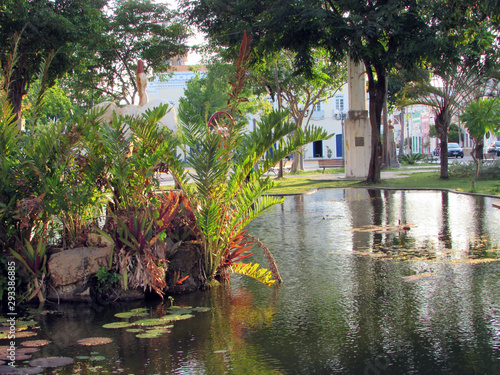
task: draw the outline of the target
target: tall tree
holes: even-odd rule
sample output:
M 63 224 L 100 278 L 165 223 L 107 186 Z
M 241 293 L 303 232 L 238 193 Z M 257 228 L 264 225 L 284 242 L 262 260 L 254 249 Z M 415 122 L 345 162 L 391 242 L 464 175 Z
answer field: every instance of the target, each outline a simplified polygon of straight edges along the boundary
M 48 73 L 48 84 L 80 63 L 73 53 L 77 44 L 93 39 L 102 32 L 103 18 L 102 10 L 107 0 L 39 0 L 35 1 L 25 0 L 7 0 L 2 3 L 2 10 L 0 14 L 0 63 L 3 69 L 4 83 L 9 87 L 2 87 L 7 93 L 17 119 L 21 117 L 22 101 L 23 97 L 27 94 L 30 84 L 38 72 L 39 67 L 52 51 L 57 52 L 52 61 Z M 10 68 L 7 59 L 12 54 L 13 46 L 13 41 L 17 34 L 18 40 L 15 64 Z M 5 78 L 10 74 L 10 79 Z
M 469 103 L 464 109 L 464 114 L 460 116 L 460 119 L 465 122 L 465 126 L 473 140 L 474 144 L 474 148 L 471 154 L 473 158 L 476 168 L 475 177 L 478 177 L 480 169 L 480 164 L 477 156 L 480 152 L 482 156 L 484 146 L 483 141 L 484 137 L 491 132 L 494 134 L 499 132 L 500 128 L 500 99 L 496 98 L 485 98 Z
M 314 106 L 331 98 L 338 92 L 347 81 L 347 68 L 345 62 L 330 62 L 325 51 L 316 50 L 314 55 L 315 63 L 311 70 L 311 75 L 307 78 L 303 75 L 295 74 L 294 65 L 295 53 L 283 49 L 275 58 L 266 59 L 264 64 L 254 66 L 253 77 L 257 84 L 264 85 L 271 94 L 273 102 L 279 95 L 284 102 L 284 106 L 290 111 L 290 116 L 299 128 L 308 125 L 314 112 Z M 303 170 L 303 154 L 295 151 L 292 171 Z
M 477 100 L 485 94 L 486 86 L 488 78 L 483 71 L 465 66 L 459 66 L 454 69 L 441 73 L 435 72 L 433 79 L 421 80 L 411 83 L 406 87 L 404 91 L 406 95 L 402 100 L 401 105 L 425 105 L 431 107 L 435 113 L 435 129 L 438 135 L 440 142 L 440 177 L 444 179 L 448 178 L 448 134 L 451 123 L 452 117 L 460 115 L 463 108 L 469 103 Z
M 93 106 L 95 102 L 106 100 L 133 104 L 138 90 L 135 78 L 135 73 L 138 60 L 142 60 L 145 66 L 145 71 L 149 74 L 166 71 L 169 67 L 169 59 L 186 54 L 188 50 L 187 41 L 190 33 L 187 27 L 181 22 L 178 12 L 170 9 L 166 4 L 154 2 L 150 0 L 119 0 L 114 2 L 106 21 L 105 32 L 94 40 L 90 41 L 78 52 L 78 56 L 82 62 L 75 74 L 68 76 L 66 83 L 72 95 L 85 106 Z
M 328 51 L 332 60 L 337 61 L 344 58 L 346 52 L 355 62 L 363 62 L 368 80 L 370 124 L 372 129 L 372 152 L 368 176 L 368 181 L 378 181 L 380 177 L 380 158 L 381 144 L 380 135 L 381 117 L 386 89 L 387 72 L 396 67 L 410 67 L 421 60 L 426 53 L 434 51 L 436 47 L 431 41 L 435 39 L 435 29 L 424 20 L 421 14 L 421 4 L 413 0 L 397 0 L 360 2 L 355 0 L 331 1 L 307 0 L 298 2 L 252 1 L 206 1 L 183 0 L 182 4 L 187 8 L 193 21 L 214 40 L 223 45 L 235 45 L 243 29 L 251 31 L 257 45 L 255 51 L 260 52 L 287 49 L 295 52 L 297 72 L 309 73 L 314 65 L 313 52 L 316 48 L 321 47 Z

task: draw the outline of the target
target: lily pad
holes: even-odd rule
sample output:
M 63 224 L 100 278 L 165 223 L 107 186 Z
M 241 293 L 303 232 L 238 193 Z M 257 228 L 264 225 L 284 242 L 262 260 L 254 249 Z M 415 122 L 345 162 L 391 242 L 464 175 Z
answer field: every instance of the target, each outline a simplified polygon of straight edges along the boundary
M 27 354 L 21 354 L 17 352 L 16 353 L 15 357 L 16 361 L 22 361 L 26 360 L 31 359 L 31 356 Z M 10 360 L 9 357 L 10 356 L 6 354 L 2 354 L 1 356 L 0 354 L 0 359 L 3 360 L 7 361 Z
M 37 333 L 32 331 L 24 331 L 16 333 L 16 338 L 23 338 L 32 337 L 37 335 Z
M 38 322 L 34 320 L 30 320 L 26 321 L 17 321 L 17 325 L 22 326 L 28 326 L 26 327 L 34 326 L 38 324 Z
M 211 310 L 211 308 L 207 307 L 197 307 L 192 309 L 193 312 L 207 312 Z
M 101 345 L 108 344 L 114 341 L 113 340 L 113 339 L 105 337 L 92 337 L 90 338 L 86 338 L 78 340 L 77 343 L 80 345 L 88 346 Z
M 161 334 L 155 333 L 142 333 L 135 336 L 138 338 L 157 338 L 161 336 Z
M 108 323 L 103 325 L 102 327 L 105 328 L 117 329 L 118 328 L 126 328 L 134 326 L 134 323 L 122 322 L 114 322 L 112 323 Z
M 74 358 L 82 360 L 88 359 L 92 358 L 89 356 L 77 356 Z
M 91 362 L 92 361 L 101 361 L 107 359 L 103 356 L 94 356 L 89 358 Z
M 136 308 L 129 311 L 139 313 L 143 312 L 147 312 L 148 310 L 148 308 Z
M 188 314 L 192 312 L 194 310 L 191 308 L 179 308 L 175 309 L 169 309 L 167 310 L 167 314 L 173 314 L 177 315 Z
M 12 366 L 4 365 L 0 365 L 0 374 L 6 374 L 13 375 L 20 374 L 24 375 L 39 374 L 45 371 L 44 370 L 44 369 L 40 367 L 36 367 L 14 368 Z
M 152 318 L 154 319 L 145 319 L 134 322 L 135 325 L 140 326 L 150 326 L 163 325 L 168 323 L 168 322 L 161 318 L 157 319 Z
M 40 351 L 40 349 L 39 348 L 31 347 L 27 347 L 23 348 L 19 348 L 15 351 L 18 353 L 27 354 L 34 353 Z
M 145 312 L 134 312 L 130 311 L 132 312 L 124 312 L 118 313 L 114 315 L 115 317 L 127 319 L 133 317 L 144 317 L 149 316 L 149 313 Z
M 68 365 L 73 363 L 74 362 L 72 358 L 68 357 L 48 357 L 44 358 L 40 358 L 30 361 L 30 366 L 35 367 L 41 367 L 45 368 L 52 367 L 59 367 Z
M 194 315 L 190 314 L 184 314 L 180 315 L 174 314 L 170 314 L 162 317 L 161 319 L 168 321 L 175 321 L 188 319 L 194 317 Z
M 131 329 L 126 329 L 127 332 L 137 333 L 142 332 L 144 332 L 144 330 L 139 328 L 129 328 Z
M 31 340 L 29 341 L 25 341 L 20 344 L 21 345 L 25 347 L 39 347 L 47 345 L 52 342 L 48 340 Z

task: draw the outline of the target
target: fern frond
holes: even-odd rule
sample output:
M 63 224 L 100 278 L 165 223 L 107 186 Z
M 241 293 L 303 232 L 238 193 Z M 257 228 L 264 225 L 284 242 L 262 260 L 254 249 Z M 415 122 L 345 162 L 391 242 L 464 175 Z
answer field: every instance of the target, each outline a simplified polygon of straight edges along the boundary
M 31 120 L 33 128 L 36 124 L 39 116 L 40 111 L 45 103 L 45 94 L 47 87 L 48 71 L 50 64 L 52 60 L 55 55 L 55 51 L 51 51 L 45 60 L 43 59 L 38 71 L 37 77 L 35 81 L 31 86 L 31 90 L 28 94 L 28 108 L 31 108 L 27 117 Z

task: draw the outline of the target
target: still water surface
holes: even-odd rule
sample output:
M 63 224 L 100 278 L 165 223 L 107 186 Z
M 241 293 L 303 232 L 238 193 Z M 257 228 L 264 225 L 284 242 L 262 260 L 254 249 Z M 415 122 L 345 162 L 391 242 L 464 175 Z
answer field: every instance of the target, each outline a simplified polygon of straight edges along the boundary
M 47 338 L 53 341 L 33 356 L 102 356 L 100 360 L 76 359 L 76 364 L 65 368 L 66 373 L 189 374 L 500 374 L 500 262 L 486 261 L 500 256 L 500 210 L 492 207 L 492 199 L 444 192 L 349 189 L 329 189 L 305 196 L 287 197 L 284 203 L 253 222 L 248 230 L 268 245 L 275 257 L 285 283 L 278 288 L 268 288 L 249 278 L 233 277 L 229 286 L 183 296 L 174 296 L 176 305 L 211 307 L 210 312 L 196 313 L 192 319 L 175 322 L 172 332 L 155 339 L 141 339 L 123 329 L 104 329 L 103 324 L 117 321 L 115 313 L 147 305 L 153 317 L 163 316 L 165 303 L 155 301 L 99 307 L 82 304 L 65 304 L 55 308 L 64 314 L 48 314 L 40 316 L 40 332 L 37 338 Z M 114 342 L 103 346 L 83 347 L 76 344 L 77 339 L 95 336 L 112 337 Z M 260 250 L 256 249 L 256 260 L 265 266 Z

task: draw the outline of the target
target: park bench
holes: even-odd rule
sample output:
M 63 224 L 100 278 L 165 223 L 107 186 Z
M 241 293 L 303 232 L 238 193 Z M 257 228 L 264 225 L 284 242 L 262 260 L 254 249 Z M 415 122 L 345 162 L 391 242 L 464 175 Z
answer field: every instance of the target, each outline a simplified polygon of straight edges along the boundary
M 323 168 L 323 174 L 325 173 L 325 169 L 328 168 L 344 168 L 345 166 L 344 159 L 318 159 L 318 164 L 319 168 Z
M 431 153 L 432 154 L 426 154 L 425 158 L 424 159 L 425 162 L 430 162 L 430 163 L 434 162 L 439 161 L 439 156 L 437 156 Z
M 286 172 L 290 172 L 292 167 L 293 161 L 294 160 L 283 160 L 283 171 Z M 269 172 L 276 174 L 278 174 L 280 165 L 279 161 L 278 163 L 269 169 Z

